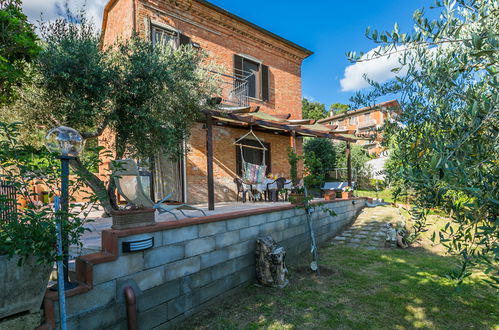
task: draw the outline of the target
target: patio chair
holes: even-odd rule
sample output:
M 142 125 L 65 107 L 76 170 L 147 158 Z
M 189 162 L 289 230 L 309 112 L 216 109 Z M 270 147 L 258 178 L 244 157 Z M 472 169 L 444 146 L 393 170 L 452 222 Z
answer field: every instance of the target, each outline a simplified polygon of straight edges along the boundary
M 279 200 L 279 192 L 283 190 L 285 186 L 286 182 L 286 178 L 281 177 L 279 178 L 278 178 L 272 182 L 267 183 L 266 188 L 267 199 L 273 201 L 278 202 Z
M 245 184 L 240 178 L 236 177 L 235 179 L 234 177 L 234 184 L 235 182 L 237 188 L 236 199 L 237 203 L 239 200 L 239 194 L 241 194 L 241 200 L 244 204 L 246 201 L 246 195 L 247 193 L 250 200 L 252 197 L 251 192 L 252 188 L 250 184 Z
M 152 208 L 157 209 L 160 214 L 167 213 L 172 214 L 177 221 L 178 219 L 177 215 L 171 211 L 178 210 L 186 217 L 194 217 L 184 213 L 183 210 L 192 210 L 199 211 L 206 217 L 206 213 L 201 209 L 185 204 L 162 204 L 170 198 L 171 193 L 156 203 L 154 203 L 144 190 L 140 179 L 138 167 L 133 159 L 126 159 L 124 160 L 117 160 L 113 162 L 113 178 L 119 194 L 124 197 L 127 202 L 132 205 Z

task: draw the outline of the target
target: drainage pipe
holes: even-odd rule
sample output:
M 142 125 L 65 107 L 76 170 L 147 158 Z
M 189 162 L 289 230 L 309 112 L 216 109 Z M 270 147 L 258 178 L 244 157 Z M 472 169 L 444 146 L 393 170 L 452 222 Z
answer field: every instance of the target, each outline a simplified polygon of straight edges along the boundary
M 127 286 L 124 290 L 125 299 L 126 303 L 127 317 L 128 326 L 128 330 L 138 330 L 137 316 L 136 299 L 134 291 L 132 287 L 131 286 Z

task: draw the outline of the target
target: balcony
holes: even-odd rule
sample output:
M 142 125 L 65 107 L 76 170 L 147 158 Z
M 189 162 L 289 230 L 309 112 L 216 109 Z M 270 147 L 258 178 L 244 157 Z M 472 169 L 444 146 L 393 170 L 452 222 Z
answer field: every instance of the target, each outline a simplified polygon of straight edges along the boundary
M 377 126 L 377 122 L 374 120 L 370 120 L 366 122 L 363 122 L 359 123 L 358 128 L 360 130 L 362 130 L 376 127 Z
M 248 80 L 251 76 L 238 77 L 222 73 L 211 71 L 215 75 L 220 84 L 219 86 L 221 90 L 219 95 L 222 99 L 221 104 L 225 106 L 238 107 L 245 107 L 249 106 L 249 84 Z

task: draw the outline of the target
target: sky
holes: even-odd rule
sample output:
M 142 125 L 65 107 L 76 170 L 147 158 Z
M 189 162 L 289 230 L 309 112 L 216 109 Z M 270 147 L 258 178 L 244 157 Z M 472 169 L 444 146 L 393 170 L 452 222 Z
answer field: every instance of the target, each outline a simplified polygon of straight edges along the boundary
M 323 0 L 319 1 L 285 0 L 254 0 L 250 2 L 237 0 L 211 0 L 211 2 L 249 21 L 314 52 L 312 56 L 304 60 L 302 68 L 302 93 L 304 97 L 329 105 L 336 102 L 349 104 L 349 99 L 357 91 L 365 91 L 368 86 L 363 78 L 364 74 L 379 82 L 383 82 L 393 76 L 391 69 L 398 63 L 395 57 L 353 64 L 347 60 L 346 53 L 350 51 L 367 52 L 378 46 L 365 37 L 365 31 L 368 26 L 379 31 L 391 30 L 397 21 L 402 32 L 409 31 L 412 27 L 412 13 L 419 8 L 428 8 L 433 2 L 429 0 L 361 0 L 353 1 Z M 23 0 L 23 7 L 30 20 L 38 20 L 42 12 L 44 20 L 50 20 L 64 14 L 64 0 Z M 70 7 L 74 9 L 86 3 L 87 11 L 100 28 L 103 9 L 108 0 L 69 0 Z M 379 102 L 386 101 L 380 98 Z

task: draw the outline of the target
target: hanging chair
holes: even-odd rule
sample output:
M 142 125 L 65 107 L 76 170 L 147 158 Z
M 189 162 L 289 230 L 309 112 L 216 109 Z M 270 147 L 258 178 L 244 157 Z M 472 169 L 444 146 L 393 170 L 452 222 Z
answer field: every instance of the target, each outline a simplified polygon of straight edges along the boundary
M 244 135 L 234 142 L 234 145 L 239 146 L 241 155 L 242 167 L 242 175 L 241 180 L 246 184 L 254 184 L 263 183 L 265 179 L 267 166 L 265 156 L 267 149 L 260 140 L 253 132 L 252 127 L 250 127 L 250 131 Z M 262 161 L 261 165 L 251 163 L 245 161 L 243 151 L 243 147 L 248 148 L 262 150 L 263 154 Z M 240 141 L 247 137 L 248 135 L 252 135 L 255 139 L 262 147 L 251 146 L 240 143 Z

